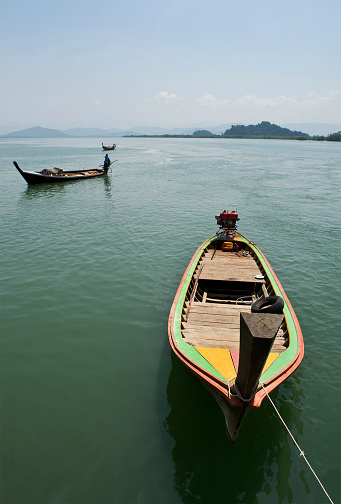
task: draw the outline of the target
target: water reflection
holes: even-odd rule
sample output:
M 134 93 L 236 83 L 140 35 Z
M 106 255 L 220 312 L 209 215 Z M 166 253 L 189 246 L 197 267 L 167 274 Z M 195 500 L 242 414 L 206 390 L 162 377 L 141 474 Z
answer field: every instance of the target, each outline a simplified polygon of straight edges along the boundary
M 113 197 L 111 192 L 112 186 L 111 177 L 107 175 L 106 174 L 103 178 L 104 182 L 105 195 L 109 198 Z
M 32 199 L 39 198 L 52 197 L 60 194 L 65 192 L 65 182 L 60 182 L 62 183 L 48 184 L 48 183 L 32 185 L 28 185 L 26 189 L 22 192 L 21 199 Z
M 269 401 L 265 401 L 260 409 L 250 411 L 245 418 L 236 441 L 233 445 L 229 443 L 225 430 L 225 422 L 219 407 L 197 378 L 180 363 L 176 357 L 172 354 L 172 365 L 167 388 L 167 395 L 171 410 L 165 421 L 165 428 L 176 442 L 172 454 L 175 466 L 174 485 L 182 502 L 194 502 L 217 503 L 224 502 L 251 503 L 264 502 L 264 497 L 269 496 L 268 502 L 292 502 L 293 494 L 289 481 L 293 472 L 293 460 L 299 459 L 297 451 Z M 297 374 L 293 380 L 289 379 L 272 398 L 291 431 L 295 435 L 304 432 L 301 417 L 303 393 Z M 303 493 L 307 491 L 306 483 Z
M 104 187 L 106 196 L 110 197 L 112 196 L 111 191 L 112 188 L 111 177 L 107 175 L 98 178 L 92 179 L 86 181 L 82 180 L 63 181 L 56 183 L 47 183 L 28 185 L 25 189 L 21 194 L 21 199 L 27 199 L 29 200 L 39 198 L 53 197 L 58 196 L 66 192 L 68 187 L 74 187 L 75 184 L 89 184 L 98 182 L 99 183 L 104 183 Z

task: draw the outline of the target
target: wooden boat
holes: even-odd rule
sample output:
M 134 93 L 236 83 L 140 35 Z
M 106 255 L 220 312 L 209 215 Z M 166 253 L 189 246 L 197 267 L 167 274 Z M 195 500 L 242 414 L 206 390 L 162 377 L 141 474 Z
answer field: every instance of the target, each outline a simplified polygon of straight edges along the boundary
M 51 170 L 45 169 L 39 172 L 35 171 L 23 171 L 19 166 L 16 161 L 12 161 L 14 165 L 25 180 L 28 184 L 51 183 L 71 181 L 91 178 L 103 176 L 103 175 L 107 174 L 108 170 L 102 168 L 90 170 L 65 171 L 59 168 L 55 168 Z
M 231 442 L 235 441 L 244 416 L 250 408 L 258 408 L 266 397 L 294 372 L 303 358 L 304 348 L 302 333 L 295 313 L 280 283 L 266 258 L 255 244 L 237 231 L 236 223 L 239 219 L 236 211 L 224 212 L 216 217 L 220 230 L 201 245 L 195 253 L 185 272 L 172 305 L 168 325 L 169 340 L 175 354 L 203 383 L 212 394 L 224 413 L 228 435 Z
M 114 144 L 111 146 L 104 146 L 102 142 L 102 147 L 103 151 L 108 151 L 115 150 L 116 146 L 116 144 Z

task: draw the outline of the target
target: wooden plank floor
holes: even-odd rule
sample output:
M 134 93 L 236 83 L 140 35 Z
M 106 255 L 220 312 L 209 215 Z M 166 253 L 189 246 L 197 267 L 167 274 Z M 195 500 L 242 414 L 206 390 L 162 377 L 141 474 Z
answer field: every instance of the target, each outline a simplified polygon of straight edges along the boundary
M 222 303 L 204 303 L 194 301 L 191 305 L 187 322 L 183 321 L 183 328 L 182 332 L 185 342 L 195 346 L 206 348 L 216 348 L 239 349 L 240 329 L 240 312 L 251 312 L 251 305 L 220 304 Z M 280 328 L 275 341 L 271 352 L 281 352 L 285 350 L 283 332 Z
M 211 249 L 203 259 L 203 269 L 200 275 L 201 279 L 247 282 L 265 283 L 263 279 L 256 279 L 255 276 L 262 274 L 254 258 L 249 254 L 245 257 L 240 251 L 239 253 L 231 252 L 224 252 L 220 250 L 214 251 Z

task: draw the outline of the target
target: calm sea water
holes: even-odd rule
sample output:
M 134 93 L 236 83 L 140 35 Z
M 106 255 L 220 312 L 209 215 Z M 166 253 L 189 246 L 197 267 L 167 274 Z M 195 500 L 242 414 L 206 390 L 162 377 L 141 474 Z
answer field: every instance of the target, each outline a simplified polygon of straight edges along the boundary
M 238 229 L 258 245 L 273 266 L 299 318 L 305 341 L 305 357 L 299 369 L 272 396 L 277 408 L 333 501 L 341 502 L 340 477 L 340 179 L 341 145 L 329 142 L 198 139 L 107 139 L 0 140 L 1 212 L 1 504 L 265 503 L 318 503 L 329 502 L 268 400 L 246 417 L 235 445 L 228 444 L 222 412 L 201 383 L 171 355 L 167 334 L 167 321 L 172 301 L 186 266 L 199 245 L 217 230 L 214 216 L 224 209 L 237 208 L 241 218 Z M 28 186 L 11 163 L 15 159 L 23 169 L 61 168 L 70 169 L 98 167 L 104 159 L 100 141 L 117 143 L 117 150 L 110 153 L 111 160 L 118 159 L 107 178 L 55 185 Z

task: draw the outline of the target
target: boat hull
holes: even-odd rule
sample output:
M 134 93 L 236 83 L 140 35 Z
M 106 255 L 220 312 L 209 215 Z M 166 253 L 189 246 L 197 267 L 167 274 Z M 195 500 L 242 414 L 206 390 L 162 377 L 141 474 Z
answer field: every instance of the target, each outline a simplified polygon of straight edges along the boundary
M 282 336 L 277 338 L 264 368 L 255 393 L 246 401 L 234 388 L 238 371 L 239 343 L 234 333 L 234 342 L 230 336 L 235 329 L 229 329 L 229 321 L 223 318 L 219 319 L 218 313 L 224 314 L 229 301 L 218 299 L 210 299 L 210 303 L 206 306 L 207 299 L 197 299 L 201 282 L 207 281 L 207 272 L 213 271 L 213 262 L 209 255 L 215 260 L 225 260 L 229 253 L 228 251 L 224 259 L 222 250 L 216 251 L 218 235 L 212 237 L 201 245 L 195 253 L 184 274 L 171 308 L 168 325 L 168 334 L 171 347 L 177 357 L 200 379 L 216 400 L 224 414 L 229 438 L 231 442 L 235 440 L 242 422 L 249 408 L 259 408 L 265 397 L 291 375 L 301 362 L 304 351 L 303 338 L 297 318 L 283 288 L 264 255 L 252 242 L 239 233 L 234 232 L 234 241 L 238 242 L 244 252 L 253 256 L 259 270 L 254 277 L 263 277 L 264 280 L 255 279 L 255 286 L 259 291 L 268 289 L 268 294 L 279 296 L 284 300 L 283 317 L 286 336 L 285 346 L 280 347 L 279 342 L 285 340 Z M 218 334 L 223 334 L 225 341 L 210 342 Z M 237 271 L 237 266 L 229 269 L 227 265 L 223 271 L 227 275 L 226 271 Z M 191 318 L 198 324 L 201 319 L 201 326 L 191 324 Z M 210 327 L 210 320 L 214 320 L 214 324 Z M 203 315 L 209 312 L 209 318 Z M 245 309 L 251 311 L 248 305 Z M 234 325 L 237 319 L 234 315 Z M 203 333 L 208 339 L 203 338 Z
M 242 422 L 248 411 L 250 409 L 247 404 L 241 404 L 237 406 L 232 405 L 226 398 L 225 396 L 217 392 L 216 388 L 210 386 L 203 382 L 204 385 L 214 398 L 220 407 L 222 412 L 224 416 L 226 427 L 226 431 L 229 439 L 231 443 L 234 443 L 238 435 Z
M 107 171 L 103 170 L 89 170 L 67 171 L 63 172 L 63 176 L 53 175 L 45 175 L 38 172 L 30 171 L 25 171 L 20 168 L 18 164 L 14 161 L 13 163 L 18 171 L 28 184 L 33 185 L 33 184 L 52 183 L 68 182 L 92 178 L 100 177 L 107 174 Z

